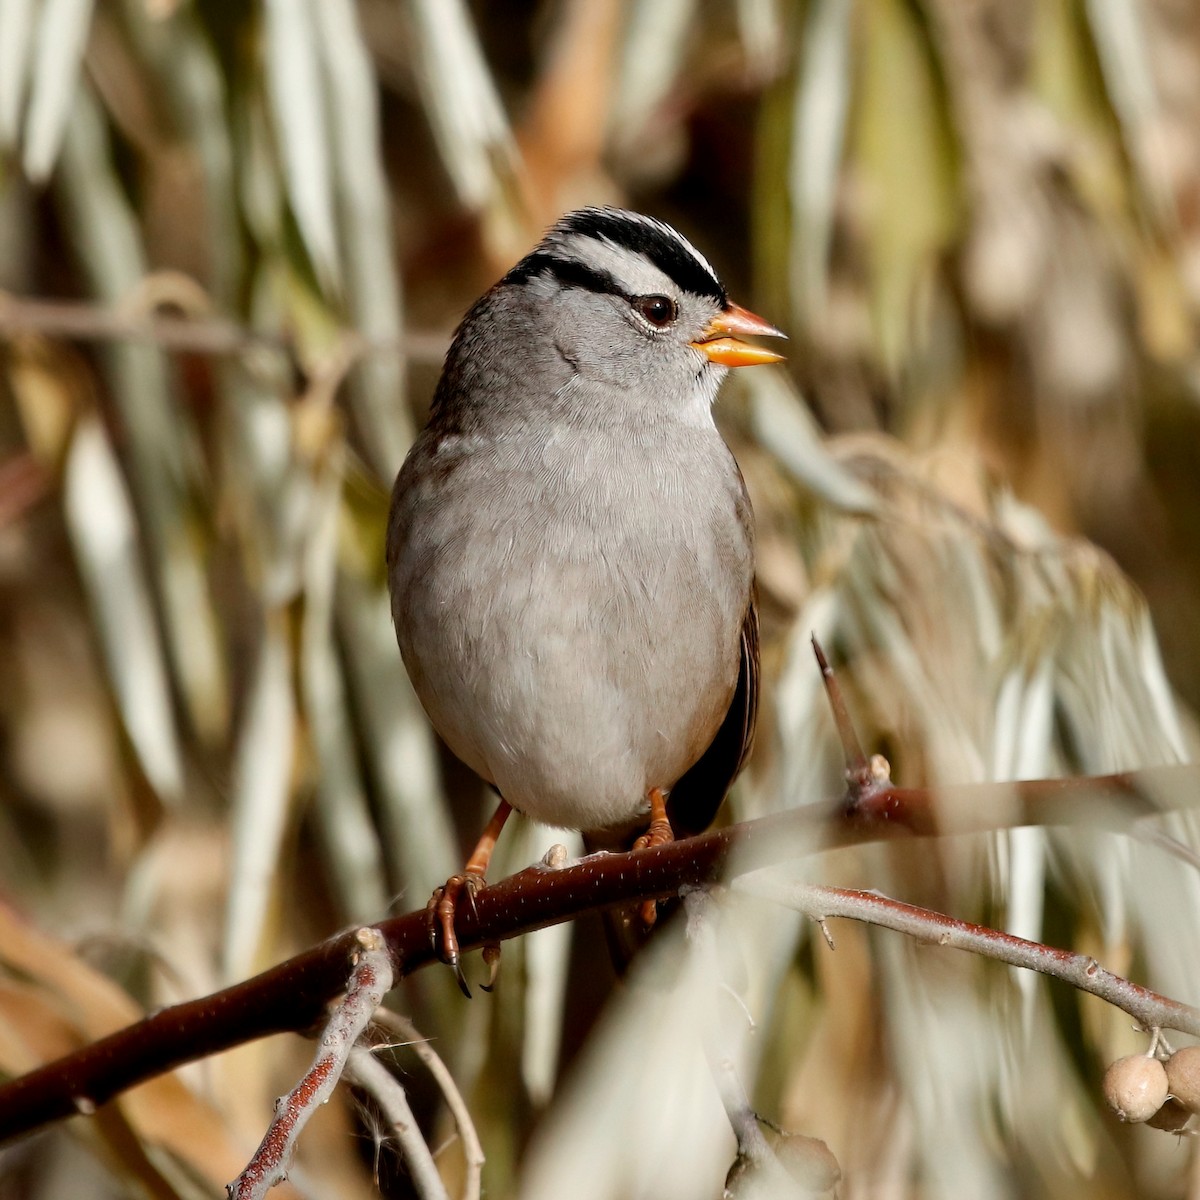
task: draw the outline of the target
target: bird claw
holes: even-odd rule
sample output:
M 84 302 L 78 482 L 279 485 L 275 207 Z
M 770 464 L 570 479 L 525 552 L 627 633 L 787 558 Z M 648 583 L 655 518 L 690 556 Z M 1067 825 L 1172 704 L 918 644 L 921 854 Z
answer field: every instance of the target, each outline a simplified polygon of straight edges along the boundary
M 460 898 L 465 891 L 474 915 L 479 915 L 474 895 L 485 885 L 484 876 L 471 872 L 450 877 L 444 885 L 434 891 L 428 903 L 426 912 L 430 945 L 443 961 L 453 969 L 458 986 L 466 998 L 473 998 L 462 969 L 458 940 L 455 930 L 455 919 Z M 488 986 L 494 981 L 495 973 L 494 969 Z
M 483 947 L 482 953 L 483 959 L 489 970 L 488 983 L 480 985 L 483 990 L 489 993 L 493 990 L 498 974 L 502 949 L 498 943 L 489 943 Z
M 469 1000 L 473 998 L 472 993 L 468 985 L 460 962 L 456 957 L 455 961 L 450 964 L 454 972 L 457 983 L 464 997 Z

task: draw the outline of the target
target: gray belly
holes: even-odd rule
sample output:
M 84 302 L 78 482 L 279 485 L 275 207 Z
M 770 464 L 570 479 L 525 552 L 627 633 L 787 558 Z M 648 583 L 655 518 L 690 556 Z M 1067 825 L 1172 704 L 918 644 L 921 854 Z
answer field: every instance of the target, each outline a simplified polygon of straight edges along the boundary
M 397 637 L 415 688 L 438 731 L 458 756 L 497 787 L 516 809 L 551 824 L 592 830 L 629 823 L 645 810 L 647 789 L 672 785 L 707 747 L 722 720 L 736 684 L 741 626 L 750 591 L 753 553 L 740 477 L 718 434 L 695 431 L 673 446 L 671 460 L 594 432 L 583 446 L 554 443 L 443 447 L 428 483 L 416 486 L 408 464 L 397 485 L 389 547 Z M 413 454 L 434 453 L 429 441 Z

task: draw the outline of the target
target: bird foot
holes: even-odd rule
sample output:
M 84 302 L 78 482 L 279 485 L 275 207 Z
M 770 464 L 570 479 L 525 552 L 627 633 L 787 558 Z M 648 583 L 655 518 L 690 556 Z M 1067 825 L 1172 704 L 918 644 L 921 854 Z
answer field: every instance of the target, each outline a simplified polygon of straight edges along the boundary
M 638 837 L 633 845 L 633 850 L 639 850 L 672 844 L 675 839 L 669 822 L 664 818 L 652 821 L 646 833 Z
M 671 826 L 666 814 L 665 795 L 660 789 L 652 789 L 650 795 L 652 819 L 646 832 L 635 841 L 633 847 L 634 851 L 672 844 L 675 839 Z M 648 930 L 655 924 L 657 917 L 657 900 L 646 900 L 641 907 L 641 917 L 644 925 Z
M 427 905 L 426 914 L 430 944 L 444 962 L 452 968 L 461 991 L 469 1000 L 472 995 L 464 976 L 455 926 L 455 918 L 461 898 L 465 895 L 474 912 L 476 893 L 486 885 L 483 874 L 468 871 L 449 878 L 444 885 L 434 891 Z M 494 967 L 489 987 L 495 976 Z

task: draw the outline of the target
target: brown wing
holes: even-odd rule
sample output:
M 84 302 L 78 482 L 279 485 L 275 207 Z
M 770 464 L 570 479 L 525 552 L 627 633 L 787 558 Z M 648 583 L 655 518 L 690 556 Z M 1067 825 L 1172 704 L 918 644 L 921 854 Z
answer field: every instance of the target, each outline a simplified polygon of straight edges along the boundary
M 701 757 L 672 788 L 668 800 L 668 816 L 676 838 L 691 836 L 705 830 L 714 818 L 730 787 L 743 767 L 752 747 L 757 717 L 759 685 L 759 630 L 756 587 L 754 586 L 742 627 L 739 676 L 731 704 L 713 741 Z

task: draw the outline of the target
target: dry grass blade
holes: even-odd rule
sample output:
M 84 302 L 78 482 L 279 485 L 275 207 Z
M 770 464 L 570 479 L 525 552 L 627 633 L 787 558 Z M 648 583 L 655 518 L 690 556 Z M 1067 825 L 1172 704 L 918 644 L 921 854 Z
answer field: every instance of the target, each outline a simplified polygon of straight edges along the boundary
M 336 186 L 336 211 L 345 264 L 346 299 L 353 324 L 369 341 L 404 346 L 399 275 L 395 269 L 391 212 L 386 178 L 381 159 L 376 83 L 352 5 L 345 0 L 322 0 L 313 9 L 326 84 Z M 373 463 L 382 479 L 393 477 L 414 434 L 405 399 L 404 360 L 398 355 L 366 357 L 351 384 L 351 398 Z
M 742 384 L 750 393 L 751 417 L 756 437 L 806 490 L 832 508 L 846 513 L 867 516 L 877 511 L 876 501 L 871 491 L 838 463 L 825 446 L 818 427 L 800 397 L 784 378 L 767 373 L 761 373 Z
M 524 967 L 524 1036 L 521 1053 L 521 1075 L 528 1093 L 535 1104 L 545 1106 L 552 1102 L 561 1063 L 561 1045 L 565 1010 L 569 1001 L 571 948 L 574 932 L 572 925 L 561 925 L 538 931 L 526 939 Z
M 795 310 L 807 326 L 820 321 L 825 304 L 830 249 L 835 217 L 835 204 L 853 79 L 851 53 L 851 3 L 847 0 L 820 0 L 809 9 L 793 108 L 788 196 L 792 206 L 791 298 Z
M 28 59 L 34 31 L 38 0 L 0 0 L 0 145 L 11 151 L 17 141 L 26 89 Z
M 1085 7 L 1097 55 L 1111 101 L 1121 123 L 1123 140 L 1132 159 L 1140 168 L 1141 179 L 1152 199 L 1165 209 L 1170 198 L 1162 192 L 1162 180 L 1155 178 L 1152 165 L 1146 162 L 1147 137 L 1160 113 L 1151 64 L 1151 54 L 1145 29 L 1147 14 L 1136 0 L 1088 0 Z
M 224 977 L 231 981 L 250 974 L 260 948 L 276 882 L 283 834 L 291 812 L 295 743 L 295 707 L 291 685 L 292 665 L 286 617 L 282 611 L 267 612 L 243 724 L 239 732 L 231 812 L 233 852 L 222 961 Z
M 733 1156 L 734 1139 L 710 1071 L 704 1047 L 717 1040 L 726 1055 L 742 1062 L 738 1048 L 746 1032 L 744 1012 L 721 987 L 710 963 L 693 954 L 679 961 L 681 929 L 678 923 L 655 938 L 653 961 L 639 960 L 635 980 L 618 998 L 543 1123 L 527 1162 L 520 1195 L 530 1200 L 570 1193 L 579 1200 L 599 1200 L 631 1195 L 654 1195 L 665 1200 L 699 1195 L 713 1178 L 721 1178 Z M 738 953 L 725 940 L 723 954 Z
M 540 930 L 523 939 L 519 947 L 507 948 L 500 962 L 500 974 L 493 1003 L 505 1006 L 502 1019 L 520 1028 L 519 1065 L 522 1088 L 533 1104 L 540 1107 L 551 1103 L 560 1066 L 565 1008 L 569 1002 L 572 947 L 575 936 L 574 927 L 568 924 Z M 510 823 L 492 861 L 492 878 L 501 878 L 542 860 L 555 845 L 563 850 L 569 862 L 586 852 L 580 835 L 523 818 Z
M 651 123 L 677 83 L 689 44 L 695 31 L 696 0 L 664 0 L 652 5 L 638 5 L 629 10 L 609 119 L 616 150 L 628 153 L 652 140 Z
M 337 624 L 346 648 L 349 688 L 366 734 L 366 756 L 382 808 L 383 843 L 389 868 L 413 895 L 428 895 L 455 869 L 458 856 L 454 834 L 441 795 L 440 773 L 431 732 L 395 649 L 387 592 L 374 582 L 345 576 L 339 591 Z
M 174 12 L 169 20 L 146 20 L 144 0 L 124 0 L 128 17 L 123 26 L 139 58 L 143 58 L 155 86 L 161 88 L 168 106 L 171 123 L 187 150 L 186 167 L 195 164 L 196 176 L 202 181 L 203 265 L 206 269 L 205 283 L 219 312 L 234 313 L 237 291 L 246 265 L 239 225 L 236 167 L 235 133 L 228 119 L 229 108 L 237 99 L 224 76 L 216 45 L 207 37 L 193 10 L 186 5 Z
M 128 442 L 131 488 L 145 533 L 155 592 L 162 606 L 169 662 L 194 726 L 210 738 L 223 734 L 228 718 L 228 681 L 213 606 L 189 505 L 199 472 L 195 427 L 177 405 L 164 359 L 153 349 L 116 343 L 104 355 L 108 379 Z M 58 179 L 66 227 L 96 294 L 113 305 L 126 300 L 146 274 L 145 254 L 135 215 L 111 160 L 111 142 L 95 100 L 86 87 L 82 87 L 67 134 Z
M 46 0 L 41 9 L 29 79 L 29 103 L 24 136 L 23 166 L 30 180 L 44 183 L 55 164 L 73 110 L 93 8 L 93 0 Z
M 90 593 L 96 629 L 100 636 L 122 720 L 145 773 L 161 801 L 178 804 L 182 794 L 182 763 L 171 713 L 172 707 L 166 667 L 140 558 L 134 514 L 117 463 L 100 422 L 94 417 L 83 417 L 76 428 L 65 470 L 64 500 L 67 519 L 81 571 Z
M 413 0 L 412 15 L 419 45 L 414 61 L 444 165 L 454 181 L 460 203 L 474 210 L 497 205 L 509 188 L 515 169 L 515 149 L 508 122 L 462 0 Z
M 915 353 L 913 301 L 939 252 L 946 248 L 953 234 L 957 213 L 949 133 L 923 26 L 915 13 L 896 0 L 885 0 L 865 13 L 860 63 L 862 82 L 848 139 L 862 175 L 862 212 L 864 248 L 869 256 L 869 302 L 877 357 L 887 370 L 894 370 Z
M 334 186 L 330 155 L 331 141 L 326 123 L 325 92 L 319 61 L 320 32 L 316 26 L 314 7 L 306 0 L 267 0 L 265 7 L 265 76 L 281 151 L 289 201 L 317 275 L 327 286 L 337 288 L 342 276 L 334 212 Z
M 750 67 L 756 75 L 769 76 L 781 61 L 786 45 L 786 31 L 783 24 L 784 13 L 774 0 L 737 0 L 737 10 L 740 34 Z
M 346 685 L 335 649 L 333 622 L 337 570 L 336 555 L 341 486 L 341 473 L 330 463 L 320 483 L 314 505 L 316 512 L 305 564 L 305 611 L 299 652 L 304 709 L 317 759 L 316 810 L 342 911 L 353 919 L 368 920 L 386 911 L 387 895 L 381 850 L 361 778 L 347 708 Z

